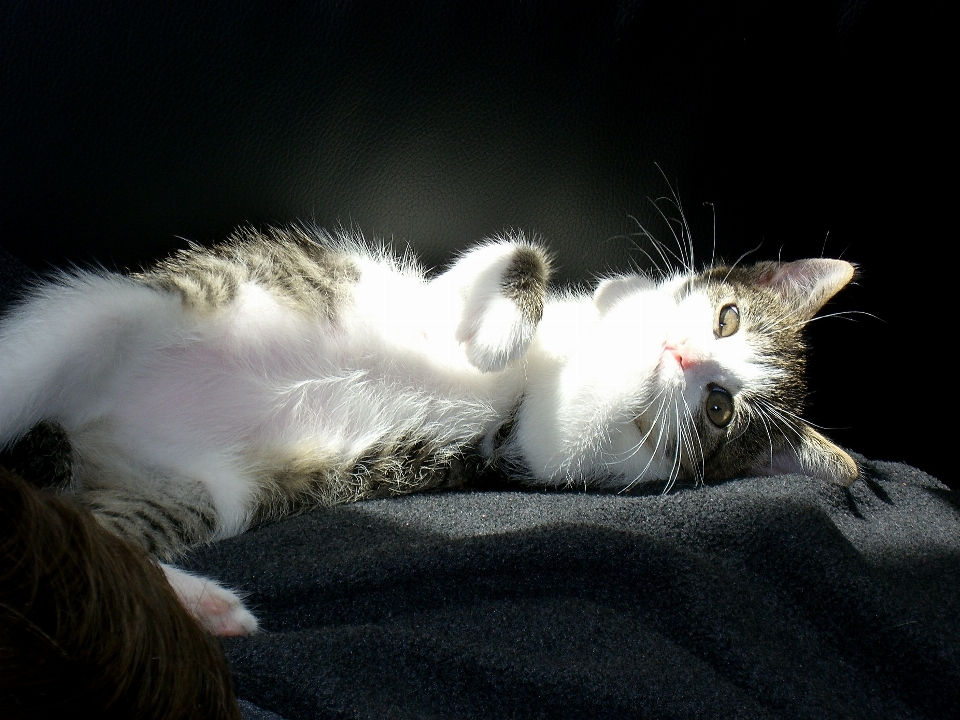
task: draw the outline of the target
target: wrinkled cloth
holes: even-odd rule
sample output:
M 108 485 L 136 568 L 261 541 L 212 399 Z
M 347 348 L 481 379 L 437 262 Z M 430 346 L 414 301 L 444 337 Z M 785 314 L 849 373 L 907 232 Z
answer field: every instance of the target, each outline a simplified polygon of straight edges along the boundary
M 848 490 L 803 476 L 740 479 L 710 486 L 682 488 L 667 495 L 498 490 L 439 493 L 357 503 L 288 518 L 194 551 L 185 565 L 242 591 L 263 626 L 258 635 L 224 640 L 239 696 L 286 718 L 960 718 L 960 514 L 957 493 L 911 466 L 861 460 L 865 475 Z

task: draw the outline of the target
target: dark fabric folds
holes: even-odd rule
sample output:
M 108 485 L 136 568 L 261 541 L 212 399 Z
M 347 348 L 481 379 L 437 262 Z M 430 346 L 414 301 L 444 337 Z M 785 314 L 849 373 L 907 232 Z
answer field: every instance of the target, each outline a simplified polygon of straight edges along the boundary
M 667 496 L 494 490 L 425 495 L 355 504 L 283 520 L 196 551 L 187 565 L 242 590 L 263 624 L 260 635 L 225 642 L 240 696 L 286 717 L 428 718 L 944 718 L 960 716 L 960 520 L 956 494 L 933 478 L 905 465 L 864 461 L 865 476 L 848 490 L 802 476 L 740 479 L 713 486 L 680 489 Z

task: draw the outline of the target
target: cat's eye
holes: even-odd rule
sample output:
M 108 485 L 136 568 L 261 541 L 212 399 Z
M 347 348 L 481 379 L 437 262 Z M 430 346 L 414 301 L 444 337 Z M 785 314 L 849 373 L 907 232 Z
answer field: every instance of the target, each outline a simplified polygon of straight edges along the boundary
M 734 304 L 727 304 L 722 307 L 719 313 L 716 333 L 718 337 L 723 338 L 728 337 L 736 333 L 739 328 L 740 316 L 738 307 Z
M 707 396 L 705 404 L 706 413 L 712 424 L 719 428 L 724 428 L 729 424 L 733 416 L 734 408 L 734 403 L 733 398 L 729 392 L 720 387 L 713 387 Z

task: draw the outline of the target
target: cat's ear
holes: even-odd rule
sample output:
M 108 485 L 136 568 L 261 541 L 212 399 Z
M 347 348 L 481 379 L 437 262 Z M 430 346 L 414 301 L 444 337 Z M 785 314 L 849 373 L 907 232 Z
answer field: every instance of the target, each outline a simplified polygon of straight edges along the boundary
M 654 287 L 655 283 L 649 278 L 638 275 L 629 275 L 604 279 L 599 282 L 593 294 L 593 301 L 598 310 L 602 315 L 624 298 L 636 292 Z
M 800 436 L 792 435 L 780 450 L 771 457 L 765 458 L 761 465 L 755 469 L 760 474 L 766 475 L 785 474 L 801 474 L 825 479 L 845 487 L 853 483 L 859 475 L 859 468 L 853 458 L 845 451 L 808 425 L 803 424 L 798 427 Z
M 779 262 L 760 262 L 752 267 L 757 283 L 773 289 L 794 309 L 800 319 L 809 320 L 840 290 L 855 276 L 855 266 L 843 260 L 816 258 L 783 263 Z

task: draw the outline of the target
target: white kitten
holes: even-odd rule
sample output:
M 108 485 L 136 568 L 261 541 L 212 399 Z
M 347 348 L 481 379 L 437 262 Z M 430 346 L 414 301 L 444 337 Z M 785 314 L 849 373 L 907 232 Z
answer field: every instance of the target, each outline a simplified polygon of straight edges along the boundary
M 241 532 L 260 519 L 310 507 L 461 484 L 478 465 L 496 466 L 538 486 L 592 485 L 620 489 L 648 480 L 728 478 L 747 473 L 804 472 L 848 485 L 858 476 L 853 459 L 799 419 L 804 397 L 802 327 L 854 274 L 848 262 L 820 259 L 683 273 L 657 280 L 632 274 L 602 281 L 592 294 L 548 292 L 549 263 L 544 250 L 520 237 L 489 241 L 464 254 L 443 274 L 428 280 L 417 265 L 351 238 L 295 229 L 261 234 L 246 230 L 215 249 L 190 248 L 137 276 L 76 272 L 43 284 L 0 322 L 0 445 L 10 446 L 41 421 L 61 425 L 72 444 L 74 480 L 70 490 L 107 528 L 169 561 L 191 545 Z M 166 576 L 191 611 L 214 632 L 229 634 L 254 631 L 256 622 L 233 593 L 165 564 Z

